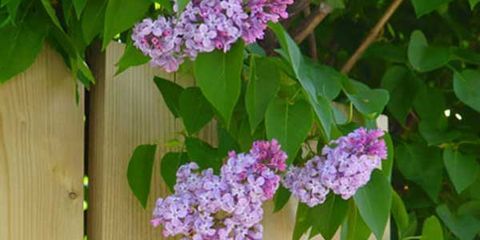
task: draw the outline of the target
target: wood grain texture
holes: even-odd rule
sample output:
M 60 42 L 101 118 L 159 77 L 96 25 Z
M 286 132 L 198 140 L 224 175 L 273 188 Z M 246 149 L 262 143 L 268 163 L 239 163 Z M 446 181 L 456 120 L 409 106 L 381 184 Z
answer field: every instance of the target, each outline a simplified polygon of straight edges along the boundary
M 174 76 L 161 73 L 151 68 L 148 64 L 132 68 L 115 77 L 115 66 L 123 52 L 123 45 L 112 43 L 107 49 L 105 54 L 93 58 L 98 84 L 93 87 L 90 112 L 89 163 L 88 171 L 90 179 L 89 206 L 87 225 L 89 240 L 99 240 L 162 239 L 160 229 L 153 229 L 149 223 L 155 198 L 167 195 L 166 188 L 160 176 L 160 160 L 155 162 L 152 186 L 148 204 L 148 210 L 144 210 L 129 189 L 126 174 L 129 159 L 135 147 L 140 144 L 151 143 L 158 143 L 157 156 L 158 160 L 169 149 L 164 145 L 170 140 L 180 136 L 175 133 L 182 130 L 181 121 L 175 119 L 164 103 L 160 93 L 153 82 L 153 76 L 157 75 L 171 80 Z M 214 142 L 216 134 L 211 124 L 201 135 L 204 140 Z M 193 80 L 178 78 L 176 82 L 182 85 L 192 85 Z
M 82 184 L 84 143 L 83 104 L 76 105 L 74 80 L 59 55 L 50 48 L 46 46 L 33 65 L 25 72 L 0 86 L 0 240 L 63 240 L 67 239 L 78 240 L 83 239 L 83 188 Z M 83 100 L 83 89 L 80 94 Z

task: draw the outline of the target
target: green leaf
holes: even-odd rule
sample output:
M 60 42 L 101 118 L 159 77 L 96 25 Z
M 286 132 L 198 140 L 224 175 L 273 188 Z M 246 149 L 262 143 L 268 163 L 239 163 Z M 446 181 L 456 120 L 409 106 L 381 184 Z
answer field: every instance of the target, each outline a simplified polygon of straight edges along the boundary
M 383 172 L 386 176 L 388 181 L 390 182 L 394 163 L 394 147 L 390 134 L 386 133 L 384 133 L 384 137 L 383 138 L 386 144 L 387 150 L 387 159 L 383 160 L 382 163 L 382 170 Z
M 156 145 L 139 145 L 135 150 L 130 160 L 128 167 L 127 176 L 129 185 L 132 191 L 143 207 L 146 208 L 147 203 L 150 190 L 152 174 L 154 160 L 155 160 Z
M 349 205 L 348 215 L 341 227 L 341 240 L 367 240 L 371 234 L 371 231 L 360 215 L 360 214 L 352 200 L 350 206 Z
M 344 76 L 334 69 L 328 66 L 318 64 L 308 59 L 305 59 L 300 67 L 300 72 L 299 79 L 307 92 L 312 96 L 323 96 L 329 100 L 332 100 L 336 98 L 340 92 L 342 88 L 342 84 L 341 83 Z
M 188 133 L 191 135 L 196 133 L 204 127 L 212 119 L 214 114 L 208 102 L 202 94 L 199 88 L 195 87 L 191 87 L 184 90 L 181 94 L 179 100 L 179 112 Z
M 347 93 L 348 97 L 358 111 L 366 116 L 370 118 L 375 118 L 382 113 L 389 99 L 389 95 L 387 90 L 381 89 L 364 89 L 362 88 L 353 93 Z
M 90 44 L 96 36 L 98 36 L 103 30 L 105 19 L 105 12 L 108 0 L 88 0 L 84 9 L 83 12 L 80 23 L 85 43 Z
M 157 87 L 161 93 L 163 97 L 163 99 L 169 109 L 176 118 L 180 117 L 180 96 L 181 94 L 184 90 L 184 88 L 173 82 L 159 77 L 154 77 L 154 81 Z
M 240 152 L 241 150 L 236 140 L 226 129 L 221 127 L 217 125 L 217 136 L 219 145 L 218 148 L 218 155 L 224 157 L 222 156 L 227 156 L 230 151 L 233 151 Z
M 451 47 L 451 51 L 455 59 L 458 59 L 465 62 L 473 64 L 480 65 L 480 54 L 470 49 L 461 48 L 457 47 Z
M 480 0 L 469 0 L 469 3 L 472 10 L 474 9 L 476 5 L 480 2 Z
M 273 212 L 277 212 L 281 210 L 288 202 L 290 198 L 291 194 L 291 193 L 289 190 L 282 186 L 280 186 L 275 194 L 273 201 L 274 201 L 274 208 Z
M 41 0 L 41 2 L 45 10 L 52 21 L 59 29 L 63 29 L 57 16 L 55 10 L 51 4 L 51 1 L 49 0 Z
M 409 217 L 405 206 L 400 196 L 394 191 L 392 191 L 392 206 L 391 210 L 392 216 L 395 221 L 399 234 L 400 234 L 399 239 L 402 239 L 401 233 L 405 232 L 409 226 Z
M 388 181 L 380 171 L 376 170 L 372 173 L 369 183 L 358 190 L 354 196 L 355 202 L 364 221 L 374 233 L 377 239 L 382 239 L 383 235 L 389 216 L 392 200 L 392 190 Z
M 425 36 L 421 31 L 418 30 L 413 32 L 410 38 L 408 49 L 408 58 L 410 62 L 414 69 L 420 72 L 426 72 L 434 70 L 443 66 L 449 62 L 450 58 L 450 52 L 448 48 L 436 47 L 429 46 L 429 45 Z
M 389 62 L 398 63 L 403 63 L 407 62 L 407 57 L 405 49 L 402 46 L 396 45 L 389 43 L 379 42 L 375 42 L 367 49 L 363 56 L 364 59 L 372 58 L 381 59 Z
M 418 129 L 423 138 L 427 141 L 429 145 L 437 145 L 451 141 L 458 137 L 458 132 L 450 130 L 448 128 L 448 124 L 447 119 L 444 114 L 445 109 L 447 109 L 445 96 L 441 89 L 424 86 L 426 85 L 420 83 L 420 87 L 418 90 L 417 96 L 414 102 L 414 108 L 421 121 Z
M 293 233 L 292 240 L 298 240 L 311 228 L 312 224 L 311 219 L 308 218 L 308 214 L 310 210 L 310 209 L 306 204 L 300 203 L 299 203 L 296 211 L 296 215 L 294 231 Z M 306 234 L 306 239 L 309 239 L 309 234 Z
M 463 102 L 467 105 L 479 112 L 480 112 L 480 91 L 477 90 L 480 89 L 480 71 L 476 70 L 467 69 L 460 73 L 455 71 L 454 76 L 454 91 L 456 96 Z
M 450 142 L 460 137 L 460 132 L 454 129 L 452 130 L 445 129 L 440 126 L 435 126 L 435 123 L 430 122 L 426 121 L 421 121 L 418 129 L 423 138 L 428 142 L 429 146 L 433 146 L 442 144 L 443 143 Z
M 443 153 L 443 157 L 446 169 L 452 181 L 457 193 L 461 193 L 473 183 L 479 175 L 480 170 L 480 166 L 476 159 L 476 155 L 470 155 L 464 154 L 457 150 L 450 148 L 446 148 Z
M 133 45 L 131 40 L 128 40 L 127 44 L 125 45 L 125 49 L 123 54 L 119 61 L 116 63 L 117 69 L 115 75 L 117 75 L 121 73 L 130 67 L 135 66 L 141 65 L 146 63 L 149 62 L 150 58 L 149 57 L 144 55 L 141 51 L 134 46 Z
M 443 230 L 441 225 L 439 221 L 435 216 L 431 216 L 424 221 L 421 240 L 443 240 Z
M 324 203 L 316 206 L 309 211 L 309 218 L 313 224 L 311 232 L 311 238 L 317 235 L 320 233 L 325 240 L 331 240 L 337 231 L 337 230 L 344 220 L 347 214 L 348 210 L 348 202 L 333 194 L 330 194 Z
M 332 108 L 331 103 L 329 100 L 322 96 L 318 96 L 315 100 L 311 100 L 311 104 L 316 115 L 322 125 L 325 139 L 323 140 L 328 141 L 329 141 L 331 137 L 331 133 L 336 129 L 334 125 L 334 116 Z
M 441 205 L 436 208 L 437 214 L 447 227 L 458 237 L 462 240 L 471 240 L 475 238 L 479 231 L 480 227 L 480 220 L 477 219 L 470 215 L 458 215 L 451 213 L 446 205 Z
M 178 14 L 182 13 L 187 5 L 191 0 L 179 0 L 176 2 L 177 4 L 178 9 L 177 14 Z
M 478 200 L 472 200 L 461 205 L 458 209 L 458 214 L 461 215 L 470 215 L 474 216 L 478 219 L 480 219 L 480 201 Z
M 190 160 L 197 163 L 201 169 L 205 169 L 212 168 L 217 172 L 218 172 L 222 164 L 222 158 L 225 156 L 219 156 L 218 151 L 207 143 L 197 138 L 188 137 L 185 141 L 186 147 Z
M 246 111 L 247 111 L 252 132 L 254 132 L 258 125 L 264 118 L 266 110 L 269 104 L 279 90 L 279 85 L 280 73 L 276 63 L 268 58 L 253 58 L 251 62 L 250 77 L 247 88 L 245 98 Z
M 280 24 L 269 24 L 270 28 L 274 31 L 281 46 L 284 51 L 284 56 L 289 63 L 296 77 L 299 81 L 307 96 L 307 98 L 323 128 L 323 133 L 326 141 L 330 140 L 332 128 L 334 121 L 332 110 L 328 97 L 333 98 L 337 95 L 339 90 L 337 90 L 343 77 L 342 75 L 327 67 L 323 67 L 310 61 L 304 59 L 297 45 Z M 324 78 L 319 78 L 323 76 L 327 76 Z
M 12 22 L 15 18 L 16 20 L 18 9 L 19 7 L 22 2 L 22 0 L 8 0 L 7 2 L 3 1 L 1 5 L 6 5 L 7 10 L 10 15 Z
M 87 89 L 88 89 L 91 83 L 95 84 L 95 78 L 93 74 L 90 69 L 90 68 L 87 64 L 84 59 L 78 56 L 77 59 L 76 67 L 78 68 L 77 74 L 77 78 L 82 82 Z
M 85 7 L 87 3 L 87 0 L 72 0 L 73 2 L 73 4 L 75 11 L 76 14 L 78 19 L 80 19 L 82 12 Z
M 105 12 L 105 19 L 104 26 L 103 41 L 102 48 L 105 49 L 108 44 L 113 37 L 117 34 L 122 32 L 132 27 L 135 23 L 143 18 L 149 7 L 152 4 L 150 0 L 109 0 Z
M 325 2 L 333 9 L 344 9 L 345 7 L 345 5 L 344 0 L 326 0 Z
M 266 127 L 267 137 L 270 139 L 277 139 L 288 156 L 288 163 L 292 163 L 301 145 L 307 137 L 312 125 L 312 114 L 309 105 L 304 101 L 298 101 L 291 105 L 290 103 L 282 99 L 276 98 L 269 106 L 267 110 L 265 123 Z
M 407 117 L 413 106 L 413 102 L 415 98 L 418 86 L 417 80 L 414 76 L 410 70 L 403 66 L 393 66 L 387 70 L 384 76 L 383 75 L 381 86 L 385 89 L 389 91 L 390 95 L 390 100 L 388 103 L 387 108 L 394 118 L 395 118 L 403 125 Z
M 281 24 L 277 23 L 269 23 L 269 27 L 273 30 L 282 48 L 286 54 L 285 56 L 287 61 L 289 62 L 297 78 L 300 74 L 300 65 L 303 60 L 303 57 L 297 45 L 294 40 L 290 37 Z
M 396 162 L 400 171 L 407 179 L 416 183 L 421 187 L 422 187 L 432 200 L 436 201 L 439 192 L 440 192 L 443 176 L 443 168 L 441 152 L 436 147 L 429 147 L 419 143 L 414 144 L 405 144 L 401 145 L 396 148 Z
M 171 192 L 174 192 L 174 186 L 176 183 L 176 173 L 179 167 L 187 163 L 188 162 L 188 158 L 187 153 L 183 152 L 169 152 L 165 154 L 161 160 L 161 175 L 166 184 L 169 188 Z
M 418 18 L 433 11 L 437 9 L 443 4 L 449 3 L 452 0 L 411 0 L 415 10 L 417 17 Z
M 233 45 L 229 52 L 225 53 L 218 50 L 208 53 L 199 54 L 195 62 L 195 68 L 194 70 L 197 83 L 206 98 L 220 114 L 224 121 L 226 126 L 229 126 L 230 121 L 233 111 L 241 92 L 241 74 L 243 63 L 243 42 L 241 41 Z
M 47 33 L 48 25 L 42 17 L 36 14 L 32 14 L 22 22 L 17 23 L 17 26 L 9 25 L 0 28 L 0 51 L 1 55 L 0 60 L 0 83 L 2 83 L 14 76 L 26 70 L 33 63 L 43 46 L 45 37 Z

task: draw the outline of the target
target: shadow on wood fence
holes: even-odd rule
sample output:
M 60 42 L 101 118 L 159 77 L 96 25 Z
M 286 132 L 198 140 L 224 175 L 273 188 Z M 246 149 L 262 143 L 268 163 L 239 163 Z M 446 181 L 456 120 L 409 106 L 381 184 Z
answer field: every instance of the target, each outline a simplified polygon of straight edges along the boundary
M 84 91 L 80 89 L 80 104 L 76 105 L 74 80 L 59 55 L 47 46 L 29 70 L 0 86 L 0 240 L 82 240 L 86 231 L 89 240 L 147 240 L 162 239 L 160 229 L 154 229 L 149 225 L 154 199 L 168 193 L 160 177 L 160 161 L 156 161 L 151 193 L 147 210 L 143 209 L 129 190 L 126 175 L 128 160 L 135 146 L 144 143 L 159 143 L 158 160 L 167 149 L 164 144 L 175 137 L 175 132 L 182 129 L 181 121 L 175 120 L 168 110 L 152 80 L 155 74 L 173 80 L 173 76 L 153 70 L 148 66 L 134 67 L 115 77 L 115 65 L 123 52 L 123 45 L 112 43 L 105 52 L 91 58 L 97 81 L 89 95 L 88 107 L 84 105 Z M 266 210 L 264 240 L 290 240 L 292 235 L 296 204 L 291 202 L 280 214 L 271 215 L 271 205 Z M 89 175 L 88 212 L 83 212 L 83 174 Z M 206 141 L 215 144 L 215 128 L 212 123 L 199 135 Z M 179 77 L 174 80 L 185 86 L 194 84 L 192 80 Z

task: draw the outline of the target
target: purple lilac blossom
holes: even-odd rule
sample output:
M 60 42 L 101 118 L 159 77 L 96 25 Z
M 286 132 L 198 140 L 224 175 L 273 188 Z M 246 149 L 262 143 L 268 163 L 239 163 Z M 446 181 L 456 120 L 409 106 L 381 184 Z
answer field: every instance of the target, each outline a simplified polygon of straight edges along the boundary
M 329 189 L 322 183 L 321 179 L 322 175 L 321 174 L 324 160 L 317 156 L 308 161 L 303 168 L 293 166 L 289 168 L 282 182 L 284 186 L 292 192 L 292 193 L 299 201 L 304 203 L 311 207 L 315 206 L 324 202 L 328 193 L 329 193 Z
M 269 21 L 275 22 L 288 17 L 287 6 L 293 3 L 293 0 L 251 0 L 247 1 L 239 0 L 193 0 L 188 3 L 183 12 L 179 13 L 177 1 L 174 6 L 175 16 L 170 18 L 159 16 L 157 20 L 145 19 L 134 27 L 132 37 L 135 46 L 144 54 L 150 57 L 152 66 L 158 66 L 169 72 L 177 71 L 180 65 L 187 57 L 194 60 L 199 53 L 210 52 L 216 49 L 227 52 L 240 37 L 248 44 L 263 38 L 265 30 Z
M 364 128 L 360 128 L 345 136 L 332 141 L 322 149 L 322 157 L 316 157 L 308 161 L 304 168 L 294 167 L 290 168 L 283 180 L 283 184 L 301 201 L 310 206 L 314 206 L 323 203 L 328 192 L 330 190 L 339 195 L 344 199 L 348 199 L 354 195 L 358 189 L 367 184 L 374 169 L 380 168 L 382 160 L 387 158 L 387 152 L 385 142 L 381 138 L 384 133 L 379 129 L 368 130 Z
M 162 16 L 159 16 L 157 20 L 145 19 L 134 27 L 132 36 L 133 44 L 145 55 L 150 57 L 152 66 L 157 66 L 162 68 L 169 72 L 177 70 L 179 65 L 183 62 L 183 56 L 177 52 L 180 48 L 180 39 L 174 27 L 173 21 Z
M 211 169 L 200 171 L 198 165 L 194 163 L 189 163 L 180 167 L 177 172 L 177 182 L 174 188 L 175 193 L 163 199 L 158 198 L 151 222 L 153 226 L 163 225 L 163 233 L 164 237 L 179 235 L 186 239 L 201 240 L 205 239 L 218 240 L 262 239 L 263 231 L 261 223 L 263 216 L 262 202 L 272 198 L 279 185 L 280 179 L 279 174 L 284 168 L 287 156 L 280 148 L 279 143 L 274 140 L 270 142 L 260 141 L 254 143 L 250 152 L 246 154 L 230 152 L 228 159 L 221 169 L 219 176 L 215 175 Z

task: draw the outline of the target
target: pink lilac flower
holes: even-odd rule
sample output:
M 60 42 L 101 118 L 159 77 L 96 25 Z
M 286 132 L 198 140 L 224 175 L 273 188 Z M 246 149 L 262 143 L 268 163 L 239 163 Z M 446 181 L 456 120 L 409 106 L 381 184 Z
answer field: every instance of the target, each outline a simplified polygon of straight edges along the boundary
M 368 130 L 364 128 L 360 128 L 349 134 L 331 142 L 323 148 L 321 157 L 316 157 L 309 161 L 303 168 L 293 167 L 289 170 L 283 180 L 283 184 L 301 201 L 310 206 L 314 206 L 325 201 L 325 197 L 328 193 L 328 189 L 339 195 L 344 199 L 348 199 L 354 195 L 356 191 L 367 183 L 373 170 L 380 168 L 382 159 L 386 159 L 387 153 L 385 142 L 381 138 L 384 133 L 379 129 Z
M 177 182 L 174 188 L 175 193 L 163 199 L 158 198 L 151 222 L 153 226 L 163 225 L 164 237 L 180 235 L 185 239 L 201 240 L 205 239 L 218 240 L 262 239 L 263 228 L 260 223 L 263 217 L 263 211 L 262 206 L 263 202 L 272 198 L 279 185 L 280 179 L 279 173 L 285 164 L 286 154 L 280 150 L 280 145 L 275 141 L 270 142 L 260 141 L 254 143 L 250 153 L 244 154 L 230 153 L 228 159 L 221 169 L 220 176 L 215 175 L 212 169 L 200 171 L 198 165 L 194 163 L 189 163 L 180 167 L 177 172 Z
M 210 52 L 216 49 L 227 52 L 236 41 L 241 38 L 247 43 L 252 43 L 263 37 L 269 21 L 276 22 L 289 16 L 286 9 L 289 4 L 293 3 L 293 0 L 252 0 L 248 1 L 238 0 L 192 0 L 186 6 L 182 13 L 178 13 L 178 2 L 174 6 L 175 16 L 170 18 L 159 16 L 157 20 L 146 19 L 134 26 L 132 37 L 135 46 L 152 59 L 151 64 L 162 68 L 168 72 L 176 71 L 186 57 L 194 60 L 199 53 Z

